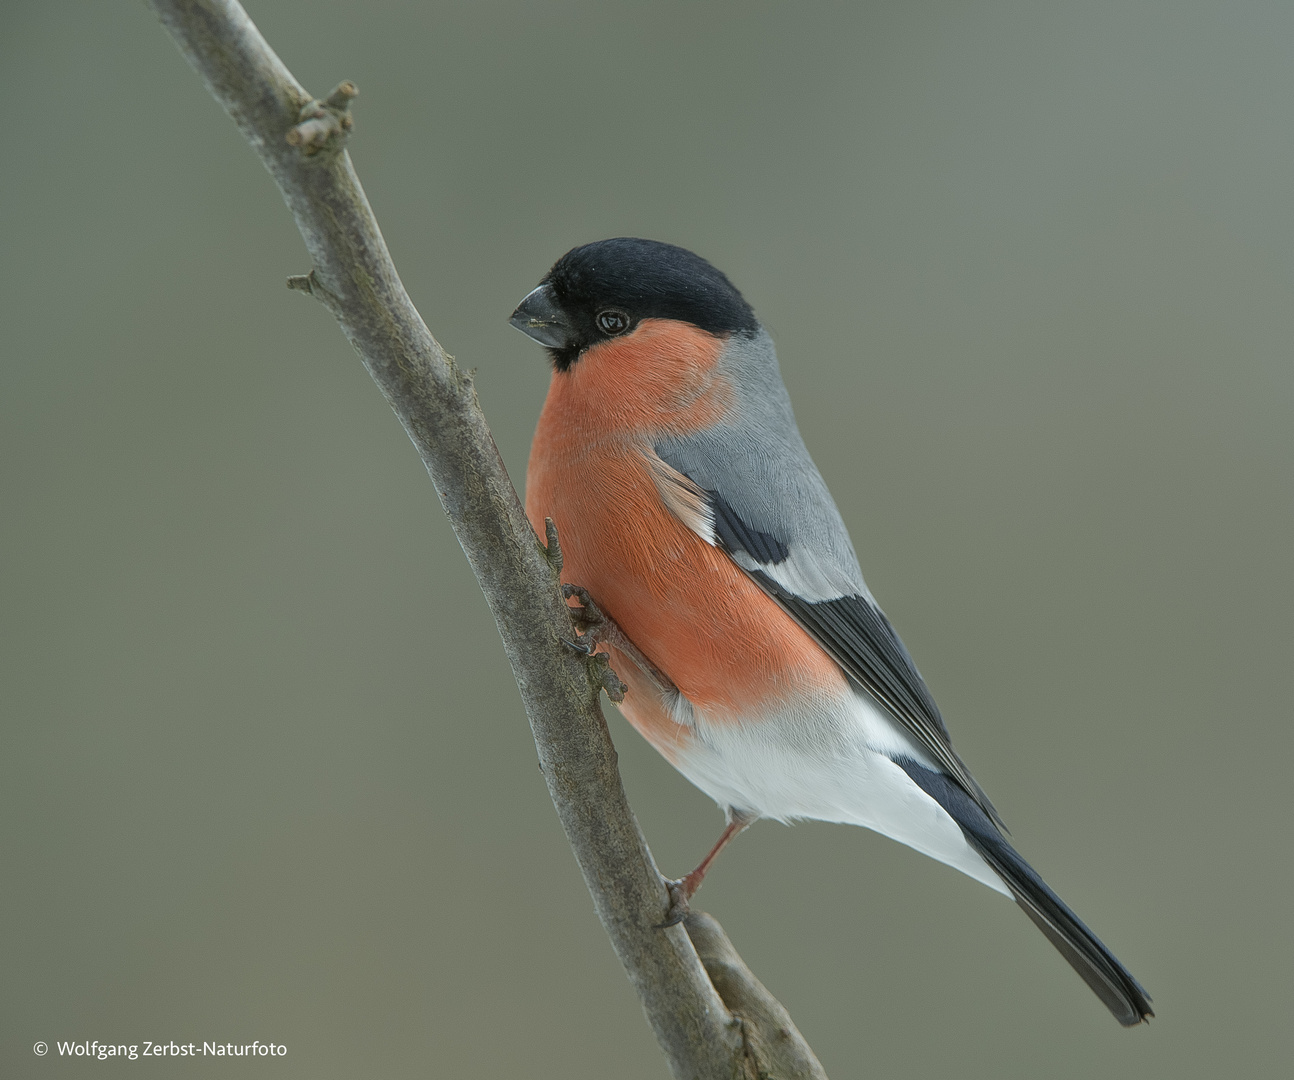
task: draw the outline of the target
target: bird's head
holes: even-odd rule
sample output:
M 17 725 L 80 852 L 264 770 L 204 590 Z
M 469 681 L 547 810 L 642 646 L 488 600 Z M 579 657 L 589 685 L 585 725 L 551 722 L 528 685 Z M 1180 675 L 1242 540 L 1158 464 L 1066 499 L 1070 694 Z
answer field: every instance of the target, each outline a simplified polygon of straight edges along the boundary
M 576 247 L 561 257 L 511 314 L 511 324 L 547 348 L 558 371 L 568 370 L 586 350 L 609 340 L 633 335 L 644 320 L 665 319 L 686 323 L 717 336 L 758 332 L 759 326 L 752 309 L 724 274 L 704 259 L 678 246 L 636 238 L 614 238 Z

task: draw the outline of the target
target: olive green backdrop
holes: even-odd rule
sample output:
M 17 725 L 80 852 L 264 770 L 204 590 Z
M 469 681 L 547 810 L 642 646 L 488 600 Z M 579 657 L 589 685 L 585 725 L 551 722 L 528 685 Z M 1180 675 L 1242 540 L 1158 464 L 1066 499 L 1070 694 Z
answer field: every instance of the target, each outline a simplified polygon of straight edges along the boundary
M 1148 986 L 1161 1016 L 1146 1029 L 1122 1031 L 1013 904 L 954 872 L 858 828 L 760 823 L 723 858 L 699 898 L 797 1020 L 833 1078 L 1271 1078 L 1291 1075 L 1291 739 L 1294 336 L 1294 8 L 1285 3 L 458 4 L 250 0 L 251 14 L 294 72 L 317 94 L 348 77 L 361 87 L 352 154 L 409 290 L 442 343 L 470 368 L 508 465 L 519 482 L 548 377 L 542 352 L 505 323 L 514 304 L 570 245 L 622 233 L 693 247 L 731 275 L 774 334 L 802 428 L 851 528 L 868 580 L 927 675 L 962 752 L 1039 869 Z M 551 809 L 497 634 L 414 452 L 325 310 L 283 284 L 310 264 L 268 176 L 142 4 L 43 1 L 0 11 L 5 105 L 0 229 L 3 993 L 1 1072 L 5 1077 L 662 1078 L 666 1069 L 600 927 Z M 629 796 L 663 869 L 685 872 L 715 838 L 721 815 L 613 716 Z M 275 1042 L 289 1051 L 272 1062 L 68 1062 L 31 1044 L 69 1040 Z

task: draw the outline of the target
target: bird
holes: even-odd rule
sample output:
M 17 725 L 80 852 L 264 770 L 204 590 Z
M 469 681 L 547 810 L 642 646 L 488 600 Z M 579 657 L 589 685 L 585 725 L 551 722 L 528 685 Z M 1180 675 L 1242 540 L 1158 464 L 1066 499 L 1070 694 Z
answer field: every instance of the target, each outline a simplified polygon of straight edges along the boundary
M 939 860 L 1015 900 L 1121 1024 L 1132 1027 L 1153 1016 L 1150 995 L 1016 851 L 995 808 L 954 749 L 944 719 L 911 656 L 866 585 L 844 521 L 798 430 L 772 339 L 738 289 L 712 264 L 687 249 L 659 241 L 621 236 L 575 247 L 559 259 L 513 311 L 510 324 L 547 349 L 553 370 L 527 462 L 525 509 L 541 538 L 550 519 L 561 541 L 563 591 L 584 635 L 574 645 L 589 653 L 599 644 L 624 686 L 621 713 L 647 741 L 726 813 L 723 835 L 695 870 L 670 885 L 670 923 L 680 920 L 719 851 L 756 819 L 812 819 L 864 826 Z

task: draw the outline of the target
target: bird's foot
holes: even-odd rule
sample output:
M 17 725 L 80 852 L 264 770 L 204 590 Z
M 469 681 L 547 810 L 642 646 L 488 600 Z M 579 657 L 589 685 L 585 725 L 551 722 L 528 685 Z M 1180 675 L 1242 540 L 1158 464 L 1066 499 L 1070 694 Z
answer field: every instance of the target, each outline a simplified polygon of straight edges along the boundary
M 612 647 L 627 657 L 654 682 L 662 694 L 677 693 L 676 685 L 643 654 L 612 618 L 600 609 L 584 587 L 571 584 L 562 584 L 563 598 L 577 600 L 581 606 L 569 608 L 573 622 L 581 635 L 581 644 L 567 643 L 582 651 L 586 648 L 591 656 L 595 645 L 601 643 Z
M 662 922 L 656 925 L 659 930 L 677 925 L 683 922 L 690 912 L 690 899 L 695 890 L 695 886 L 690 886 L 689 875 L 683 879 L 675 880 L 666 879 L 665 883 L 670 900 L 670 905 Z
M 681 879 L 665 881 L 670 900 L 665 920 L 657 926 L 662 928 L 678 924 L 686 918 L 690 910 L 689 901 L 699 888 L 715 859 L 730 842 L 756 820 L 758 815 L 750 811 L 729 807 L 726 813 L 727 823 L 717 842 L 698 866 Z
M 565 638 L 560 639 L 565 645 L 594 663 L 598 683 L 612 702 L 619 703 L 623 701 L 628 688 L 620 679 L 610 664 L 610 655 L 606 652 L 597 652 L 592 637 L 586 636 L 573 641 Z
M 563 597 L 567 600 L 576 599 L 581 606 L 569 608 L 572 620 L 581 635 L 591 635 L 593 639 L 619 648 L 621 644 L 628 641 L 627 637 L 614 621 L 601 610 L 584 587 L 571 584 L 563 584 L 561 588 Z

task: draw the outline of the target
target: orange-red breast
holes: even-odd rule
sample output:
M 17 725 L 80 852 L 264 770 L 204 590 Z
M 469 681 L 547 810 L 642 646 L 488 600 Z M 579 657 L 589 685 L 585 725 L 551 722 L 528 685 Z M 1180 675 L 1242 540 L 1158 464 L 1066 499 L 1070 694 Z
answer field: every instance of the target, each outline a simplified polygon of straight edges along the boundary
M 723 844 L 751 820 L 808 818 L 867 826 L 937 859 L 1015 899 L 1123 1025 L 1133 1025 L 1152 1015 L 1148 995 L 1114 956 L 1050 889 L 1004 838 L 996 812 L 953 749 L 944 721 L 908 652 L 866 587 L 844 523 L 798 432 L 771 340 L 738 290 L 711 264 L 680 247 L 620 237 L 579 247 L 565 254 L 515 310 L 511 323 L 547 348 L 555 368 L 528 462 L 526 508 L 537 532 L 552 517 L 565 555 L 563 580 L 584 587 L 619 631 L 599 635 L 628 690 L 620 709 L 639 732 L 728 815 L 728 829 L 706 860 L 682 883 L 684 903 Z

